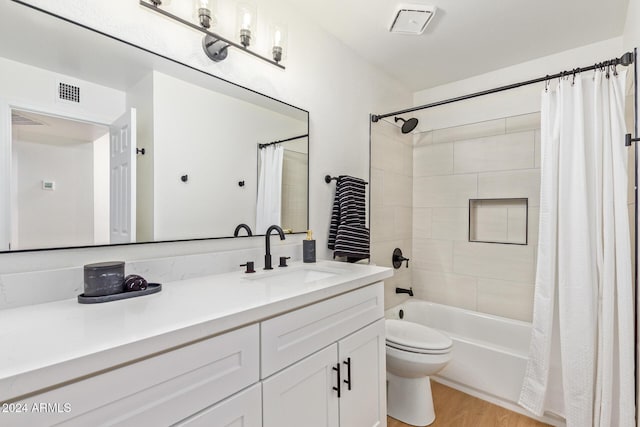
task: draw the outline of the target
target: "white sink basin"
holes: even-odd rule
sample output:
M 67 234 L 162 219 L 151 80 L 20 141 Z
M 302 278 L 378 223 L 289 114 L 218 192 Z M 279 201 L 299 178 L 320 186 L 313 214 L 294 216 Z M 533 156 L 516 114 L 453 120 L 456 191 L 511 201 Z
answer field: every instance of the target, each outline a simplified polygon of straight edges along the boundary
M 283 285 L 289 284 L 293 285 L 298 284 L 306 284 L 334 277 L 345 272 L 345 270 L 303 266 L 298 268 L 294 267 L 281 268 L 275 267 L 273 271 L 262 271 L 258 273 L 246 276 L 245 279 L 255 281 L 260 281 L 261 283 Z

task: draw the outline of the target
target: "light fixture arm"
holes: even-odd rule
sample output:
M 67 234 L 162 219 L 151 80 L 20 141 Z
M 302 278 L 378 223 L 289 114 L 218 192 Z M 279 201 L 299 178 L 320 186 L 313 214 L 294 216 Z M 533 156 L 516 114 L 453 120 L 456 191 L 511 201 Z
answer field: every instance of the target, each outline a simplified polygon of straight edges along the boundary
M 223 60 L 222 56 L 226 57 L 228 48 L 233 47 L 269 63 L 282 69 L 286 68 L 279 63 L 263 56 L 225 38 L 204 28 L 199 26 L 180 17 L 172 14 L 154 5 L 152 0 L 151 3 L 145 0 L 139 0 L 140 5 L 154 12 L 162 15 L 182 24 L 205 34 L 203 41 L 203 47 L 208 57 L 217 62 Z M 211 57 L 210 52 L 217 52 L 217 60 Z M 209 46 L 206 45 L 213 41 L 213 43 Z M 207 39 L 207 35 L 212 38 Z

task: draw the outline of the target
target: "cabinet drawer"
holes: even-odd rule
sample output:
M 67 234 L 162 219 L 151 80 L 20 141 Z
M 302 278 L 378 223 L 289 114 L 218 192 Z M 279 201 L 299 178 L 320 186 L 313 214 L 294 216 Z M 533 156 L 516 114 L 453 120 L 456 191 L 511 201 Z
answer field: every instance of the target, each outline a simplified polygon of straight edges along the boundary
M 241 426 L 244 427 L 262 427 L 262 395 L 260 383 L 255 385 L 191 417 L 175 425 L 175 427 L 212 427 L 210 426 L 225 427 Z
M 147 425 L 168 425 L 179 421 L 258 381 L 259 373 L 259 328 L 256 324 L 165 353 L 31 397 L 20 403 L 26 403 L 29 407 L 38 402 L 69 404 L 69 411 L 23 414 L 10 419 L 11 425 L 36 426 L 58 424 L 71 426 L 128 425 L 136 426 Z
M 382 281 L 375 284 L 320 302 L 262 322 L 261 327 L 261 377 L 265 378 L 314 352 L 327 346 L 345 336 L 383 317 L 384 307 Z

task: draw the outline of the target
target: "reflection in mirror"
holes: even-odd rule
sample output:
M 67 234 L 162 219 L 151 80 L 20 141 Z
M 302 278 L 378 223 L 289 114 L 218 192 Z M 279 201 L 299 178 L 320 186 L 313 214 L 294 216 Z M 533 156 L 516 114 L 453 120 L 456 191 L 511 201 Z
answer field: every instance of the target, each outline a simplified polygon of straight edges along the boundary
M 231 237 L 238 223 L 247 223 L 257 235 L 273 223 L 297 233 L 308 229 L 308 115 L 305 111 L 23 5 L 6 1 L 0 8 L 0 124 L 10 120 L 11 125 L 0 129 L 0 161 L 12 166 L 0 171 L 0 251 L 142 242 Z M 268 146 L 279 152 L 279 170 L 268 173 L 272 161 L 260 163 L 260 144 L 289 140 Z M 261 172 L 267 173 L 263 182 L 258 178 Z M 200 36 L 194 33 L 194 47 Z
M 264 234 L 271 224 L 280 224 L 284 230 L 299 230 L 306 226 L 307 220 L 307 202 L 306 197 L 308 185 L 307 181 L 308 159 L 308 135 L 302 135 L 284 140 L 258 145 L 258 188 L 256 222 L 256 233 Z

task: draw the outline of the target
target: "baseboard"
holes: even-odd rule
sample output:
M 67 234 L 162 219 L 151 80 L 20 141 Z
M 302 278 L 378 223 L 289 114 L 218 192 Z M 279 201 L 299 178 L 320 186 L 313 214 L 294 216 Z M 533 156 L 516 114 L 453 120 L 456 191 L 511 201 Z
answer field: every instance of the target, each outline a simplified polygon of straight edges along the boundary
M 517 404 L 513 402 L 495 396 L 464 385 L 454 381 L 449 380 L 439 376 L 435 375 L 430 377 L 432 380 L 480 399 L 528 417 L 544 423 L 549 424 L 555 427 L 566 427 L 566 423 L 565 420 L 551 415 L 546 415 L 539 417 L 526 410 Z

